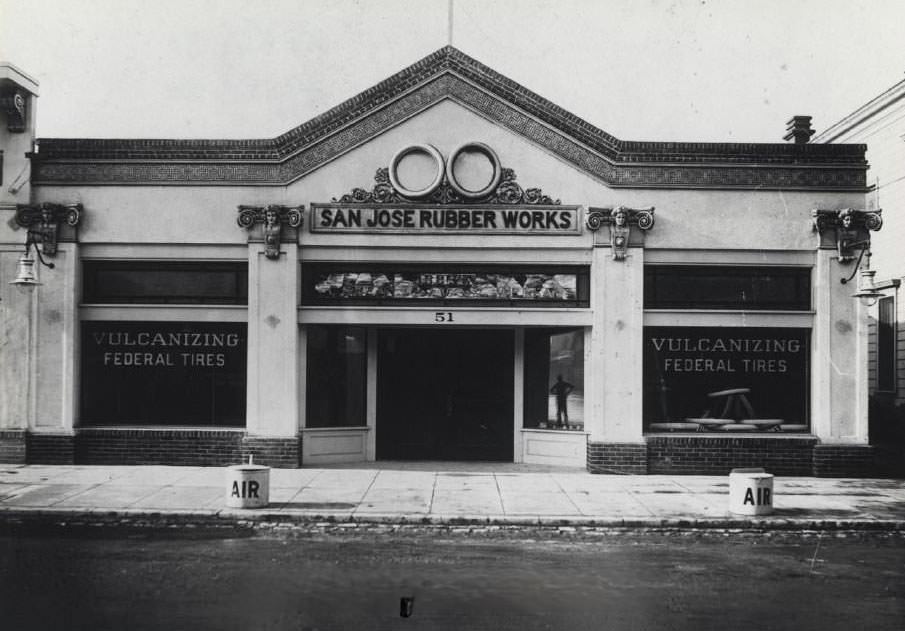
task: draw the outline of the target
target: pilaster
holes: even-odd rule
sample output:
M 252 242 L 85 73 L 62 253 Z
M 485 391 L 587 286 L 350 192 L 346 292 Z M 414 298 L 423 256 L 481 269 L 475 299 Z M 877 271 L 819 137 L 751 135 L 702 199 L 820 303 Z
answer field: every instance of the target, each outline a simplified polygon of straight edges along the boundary
M 299 423 L 299 363 L 297 355 L 299 344 L 297 271 L 299 262 L 298 246 L 295 242 L 283 243 L 277 259 L 270 258 L 264 242 L 250 242 L 249 248 L 248 353 L 247 396 L 246 426 L 249 434 L 259 436 L 297 436 Z
M 77 243 L 60 243 L 53 259 L 54 269 L 41 268 L 42 284 L 34 290 L 37 297 L 33 322 L 33 346 L 37 360 L 33 376 L 34 406 L 35 411 L 30 428 L 40 431 L 71 433 L 77 419 L 77 363 L 79 355 L 78 302 L 79 255 Z
M 624 259 L 613 258 L 606 249 L 596 248 L 594 262 L 602 292 L 594 297 L 599 301 L 594 306 L 595 330 L 601 333 L 593 343 L 597 346 L 596 353 L 600 372 L 594 386 L 600 389 L 603 424 L 595 434 L 605 443 L 641 443 L 643 439 L 642 419 L 643 385 L 643 292 L 644 248 L 629 248 Z
M 29 427 L 30 409 L 29 405 L 34 356 L 32 348 L 33 315 L 37 299 L 36 292 L 12 287 L 8 281 L 15 277 L 17 261 L 22 254 L 22 246 L 4 246 L 0 247 L 0 430 L 24 430 Z
M 867 312 L 860 302 L 851 297 L 853 286 L 839 281 L 851 273 L 850 266 L 840 265 L 837 251 L 821 248 L 817 253 L 814 275 L 814 305 L 816 313 L 812 335 L 811 422 L 813 432 L 824 443 L 853 444 L 866 444 L 868 439 L 867 424 Z

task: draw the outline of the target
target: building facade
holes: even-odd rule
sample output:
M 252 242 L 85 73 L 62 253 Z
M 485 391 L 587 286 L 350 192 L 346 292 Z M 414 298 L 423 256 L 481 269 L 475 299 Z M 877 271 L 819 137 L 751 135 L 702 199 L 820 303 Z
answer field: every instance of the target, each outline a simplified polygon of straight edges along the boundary
M 762 466 L 784 475 L 866 475 L 873 465 L 867 425 L 867 312 L 839 279 L 853 273 L 857 256 L 882 223 L 878 209 L 867 209 L 864 145 L 810 143 L 806 118 L 795 117 L 784 144 L 659 143 L 623 141 L 605 133 L 449 46 L 276 139 L 246 141 L 41 139 L 31 153 L 30 130 L 4 132 L 4 176 L 0 229 L 0 276 L 23 279 L 20 262 L 26 243 L 55 267 L 33 262 L 41 285 L 3 283 L 0 296 L 4 330 L 0 454 L 8 462 L 227 464 L 253 453 L 256 461 L 286 467 L 377 460 L 476 460 L 569 465 L 600 473 L 724 473 L 734 466 Z M 4 89 L 23 95 L 27 122 L 37 97 L 20 76 L 8 79 Z M 6 168 L 29 169 L 28 184 L 11 192 Z

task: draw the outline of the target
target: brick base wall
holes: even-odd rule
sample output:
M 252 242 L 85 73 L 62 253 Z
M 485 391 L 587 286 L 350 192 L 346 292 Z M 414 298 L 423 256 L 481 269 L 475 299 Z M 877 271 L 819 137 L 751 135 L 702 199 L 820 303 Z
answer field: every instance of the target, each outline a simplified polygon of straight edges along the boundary
M 589 442 L 587 448 L 587 469 L 590 473 L 724 475 L 736 467 L 762 467 L 774 475 L 831 477 L 871 477 L 882 475 L 875 447 L 868 445 L 821 445 L 815 437 L 769 437 L 671 436 L 647 436 L 645 443 L 611 443 Z M 301 437 L 277 438 L 248 436 L 241 430 L 124 429 L 80 428 L 74 435 L 33 433 L 22 430 L 0 430 L 0 464 L 72 464 L 224 466 L 246 462 L 252 454 L 255 463 L 278 468 L 297 468 L 301 466 Z
M 803 476 L 812 476 L 812 453 L 818 439 L 809 437 L 735 437 L 651 436 L 647 438 L 648 458 L 648 472 L 652 474 L 674 474 L 727 475 L 732 468 L 749 467 L 762 467 L 774 475 Z
M 243 430 L 138 429 L 80 428 L 75 435 L 74 463 L 78 464 L 224 466 L 247 462 L 250 454 L 256 464 L 282 468 L 298 468 L 300 464 L 300 438 L 266 438 L 247 436 Z
M 643 443 L 595 443 L 589 442 L 587 446 L 587 470 L 591 473 L 608 473 L 642 475 L 647 473 L 648 467 L 648 458 L 647 445 Z
M 277 468 L 299 468 L 301 464 L 301 436 L 294 438 L 267 438 L 244 436 L 241 445 L 242 458 L 246 461 L 251 454 L 255 463 Z
M 11 464 L 26 464 L 27 447 L 26 443 L 27 439 L 25 430 L 0 430 L 0 463 Z
M 83 428 L 78 431 L 76 438 L 75 460 L 78 464 L 223 466 L 242 462 L 241 445 L 244 431 L 216 430 L 136 429 L 117 429 Z
M 27 463 L 32 464 L 62 465 L 75 463 L 75 436 L 71 434 L 55 434 L 29 433 L 27 437 Z
M 879 474 L 876 459 L 875 449 L 869 445 L 816 445 L 813 454 L 813 476 L 818 477 L 873 477 Z

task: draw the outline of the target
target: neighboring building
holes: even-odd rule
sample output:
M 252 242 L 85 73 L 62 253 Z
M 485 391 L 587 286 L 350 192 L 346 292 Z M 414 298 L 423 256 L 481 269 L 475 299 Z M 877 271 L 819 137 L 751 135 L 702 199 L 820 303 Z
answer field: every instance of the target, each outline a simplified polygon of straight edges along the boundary
M 663 143 L 620 141 L 448 46 L 299 127 L 269 140 L 143 140 L 41 139 L 31 160 L 31 188 L 10 192 L 4 178 L 0 228 L 0 274 L 21 286 L 0 285 L 3 325 L 0 457 L 17 462 L 228 464 L 248 454 L 277 467 L 391 459 L 479 460 L 565 464 L 600 472 L 721 474 L 736 466 L 762 466 L 783 475 L 867 475 L 873 470 L 867 423 L 867 312 L 841 282 L 880 218 L 865 210 L 865 146 L 810 144 L 807 116 L 793 119 L 786 144 Z M 16 268 L 27 234 L 56 268 L 37 266 L 42 285 L 23 295 L 30 271 Z M 24 170 L 33 125 L 28 117 L 15 146 L 6 150 L 5 172 Z M 32 112 L 36 94 L 22 76 L 3 88 L 26 94 L 26 112 Z
M 869 390 L 875 405 L 872 414 L 872 423 L 879 438 L 896 441 L 905 448 L 905 302 L 902 298 L 902 281 L 905 277 L 905 256 L 901 247 L 905 240 L 905 80 L 903 80 L 814 138 L 814 142 L 829 143 L 866 143 L 869 166 L 867 182 L 875 186 L 875 191 L 868 195 L 868 208 L 883 208 L 884 229 L 873 237 L 871 267 L 877 271 L 877 286 L 883 294 L 871 314 L 869 356 Z

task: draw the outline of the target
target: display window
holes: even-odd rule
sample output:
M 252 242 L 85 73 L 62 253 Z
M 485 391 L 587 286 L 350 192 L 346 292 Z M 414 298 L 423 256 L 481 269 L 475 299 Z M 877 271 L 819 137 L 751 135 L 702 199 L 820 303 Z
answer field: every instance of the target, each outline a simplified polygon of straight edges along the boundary
M 236 323 L 180 322 L 121 322 L 87 321 L 82 323 L 81 390 L 81 424 L 87 426 L 138 425 L 237 427 L 245 425 L 247 357 L 247 325 Z
M 809 330 L 789 328 L 679 327 L 644 327 L 644 426 L 646 431 L 800 432 L 809 431 L 808 405 L 809 397 Z
M 366 426 L 366 405 L 367 341 L 366 330 L 361 327 L 322 325 L 307 326 L 307 354 L 306 427 L 313 428 Z
M 374 304 L 407 302 L 451 304 L 523 304 L 565 306 L 586 306 L 588 301 L 588 273 L 586 269 L 567 268 L 537 269 L 480 268 L 464 267 L 430 268 L 395 267 L 344 269 L 338 266 L 322 265 L 310 265 L 303 270 L 303 299 L 306 304 L 331 304 L 339 302 L 346 304 Z
M 580 329 L 565 330 L 561 329 L 527 329 L 525 336 L 524 428 L 536 429 L 584 430 L 584 331 Z

